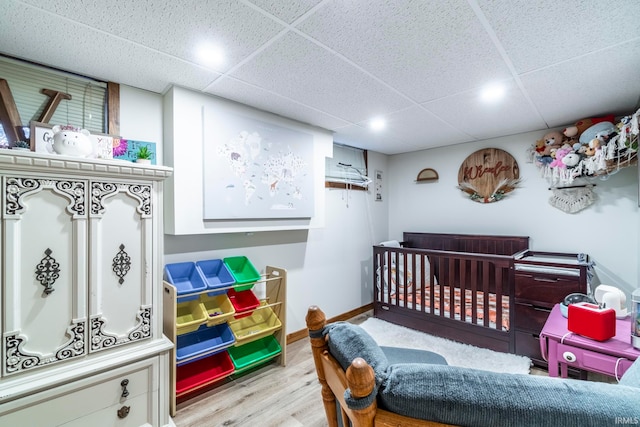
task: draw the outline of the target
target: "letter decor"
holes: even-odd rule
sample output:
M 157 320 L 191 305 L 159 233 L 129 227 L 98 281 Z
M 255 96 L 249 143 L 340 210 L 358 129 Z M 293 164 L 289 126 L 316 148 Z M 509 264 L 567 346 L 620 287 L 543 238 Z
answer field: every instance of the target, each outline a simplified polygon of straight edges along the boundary
M 470 199 L 482 203 L 488 203 L 502 200 L 506 194 L 514 190 L 520 184 L 518 163 L 508 152 L 494 148 L 488 148 L 474 152 L 466 158 L 460 167 L 458 174 L 458 188 L 469 195 Z

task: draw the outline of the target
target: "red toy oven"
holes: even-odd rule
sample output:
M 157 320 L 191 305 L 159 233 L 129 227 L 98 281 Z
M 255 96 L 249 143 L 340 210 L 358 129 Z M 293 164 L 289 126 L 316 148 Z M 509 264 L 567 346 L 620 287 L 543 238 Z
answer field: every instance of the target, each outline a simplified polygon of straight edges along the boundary
M 577 334 L 599 341 L 605 341 L 615 336 L 616 330 L 616 323 L 615 310 L 611 308 L 602 309 L 598 305 L 589 303 L 582 302 L 568 305 L 568 330 Z

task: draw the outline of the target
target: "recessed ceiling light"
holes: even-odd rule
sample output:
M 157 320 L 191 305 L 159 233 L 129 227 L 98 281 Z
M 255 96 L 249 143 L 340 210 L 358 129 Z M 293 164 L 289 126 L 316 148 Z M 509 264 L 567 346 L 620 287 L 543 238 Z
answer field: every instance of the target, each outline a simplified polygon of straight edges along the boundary
M 481 95 L 481 99 L 486 102 L 495 102 L 503 98 L 505 94 L 505 87 L 500 84 L 492 84 L 487 86 L 482 90 Z
M 375 131 L 379 131 L 385 128 L 386 126 L 386 121 L 382 118 L 375 118 L 370 121 L 370 128 Z
M 205 65 L 212 66 L 218 66 L 224 63 L 225 59 L 223 50 L 216 46 L 209 44 L 201 44 L 197 49 L 197 56 L 201 63 Z

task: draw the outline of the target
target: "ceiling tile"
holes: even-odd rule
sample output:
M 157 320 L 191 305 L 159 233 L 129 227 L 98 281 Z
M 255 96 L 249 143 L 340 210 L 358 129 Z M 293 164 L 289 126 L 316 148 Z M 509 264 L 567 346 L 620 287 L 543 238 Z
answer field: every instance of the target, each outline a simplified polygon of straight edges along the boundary
M 640 36 L 640 10 L 637 0 L 609 0 L 605 1 L 553 0 L 476 0 L 518 72 L 524 72 L 533 70 L 596 51 Z
M 216 71 L 224 72 L 250 54 L 284 29 L 282 25 L 254 9 L 235 0 L 198 1 L 188 0 L 139 0 L 126 2 L 69 0 L 52 2 L 48 0 L 25 0 L 31 4 L 70 19 L 99 29 L 106 32 L 194 63 L 202 63 L 197 54 L 197 48 L 202 42 L 218 46 L 224 50 L 225 64 L 215 67 Z
M 29 59 L 38 58 L 39 63 L 99 79 L 120 82 L 131 86 L 161 93 L 169 87 L 168 82 L 187 86 L 204 88 L 219 75 L 214 72 L 197 67 L 155 51 L 146 49 L 122 39 L 113 39 L 103 32 L 94 30 L 86 26 L 65 23 L 65 32 L 40 32 L 30 30 L 34 26 L 45 28 L 51 26 L 51 15 L 17 3 L 8 13 L 2 14 L 0 29 L 0 51 L 16 57 Z M 74 40 L 73 51 L 60 52 L 59 47 L 65 45 L 69 40 Z M 89 62 L 78 58 L 92 58 Z M 136 66 L 142 62 L 146 67 Z M 136 58 L 137 63 L 128 59 Z M 30 22 L 29 27 L 23 22 Z
M 267 91 L 230 78 L 221 78 L 210 90 L 206 90 L 206 92 L 247 105 L 305 123 L 312 124 L 329 130 L 348 125 L 348 122 L 308 107 L 304 104 L 299 103 Z
M 357 122 L 400 109 L 410 105 L 409 101 L 379 82 L 345 62 L 341 61 L 334 55 L 306 39 L 294 33 L 288 33 L 259 54 L 252 62 L 241 67 L 232 73 L 234 77 L 282 95 L 321 111 L 331 111 L 333 115 L 351 122 Z
M 249 0 L 254 4 L 269 13 L 290 24 L 319 3 L 322 0 Z
M 321 8 L 311 17 L 300 24 L 299 29 L 373 74 L 418 102 L 431 100 L 488 83 L 493 80 L 511 77 L 509 70 L 468 4 L 466 0 L 431 1 L 389 0 L 373 0 L 365 2 L 331 2 Z
M 340 129 L 334 136 L 334 141 L 343 144 L 359 148 L 370 150 L 389 155 L 394 154 L 413 151 L 418 151 L 418 147 L 399 141 L 387 132 L 375 134 L 365 127 L 360 125 L 353 124 Z
M 455 126 L 461 131 L 473 136 L 478 139 L 484 139 L 542 129 L 547 126 L 525 97 L 513 80 L 503 81 L 506 91 L 504 99 L 489 105 L 480 99 L 479 91 L 469 91 L 423 104 L 423 106 L 447 122 Z
M 349 145 L 377 147 L 376 151 L 386 154 L 395 154 L 400 152 L 413 151 L 471 141 L 473 137 L 465 134 L 439 119 L 429 112 L 418 106 L 414 106 L 386 116 L 386 128 L 379 132 L 374 132 L 370 130 L 365 122 L 343 128 L 336 129 L 334 139 Z
M 551 127 L 564 126 L 581 119 L 607 114 L 631 114 L 639 107 L 640 81 L 640 39 L 613 48 L 577 58 L 521 77 L 524 86 L 544 118 Z

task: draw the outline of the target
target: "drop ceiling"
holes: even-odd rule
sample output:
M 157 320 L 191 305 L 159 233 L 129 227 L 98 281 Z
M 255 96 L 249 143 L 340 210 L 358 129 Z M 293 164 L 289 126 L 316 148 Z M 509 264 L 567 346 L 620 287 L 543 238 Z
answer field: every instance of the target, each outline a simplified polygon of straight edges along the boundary
M 387 154 L 394 154 L 564 126 L 583 118 L 611 113 L 619 115 L 635 112 L 640 94 L 640 8 L 635 0 L 172 0 L 90 1 L 77 0 L 3 0 L 0 15 L 0 53 L 162 94 L 173 84 L 228 99 L 335 132 L 334 141 Z M 201 43 L 216 45 L 224 51 L 224 63 L 206 66 L 196 54 Z M 506 90 L 503 101 L 487 105 L 479 98 L 482 87 L 500 82 Z M 374 117 L 385 117 L 388 126 L 376 134 L 368 128 Z

